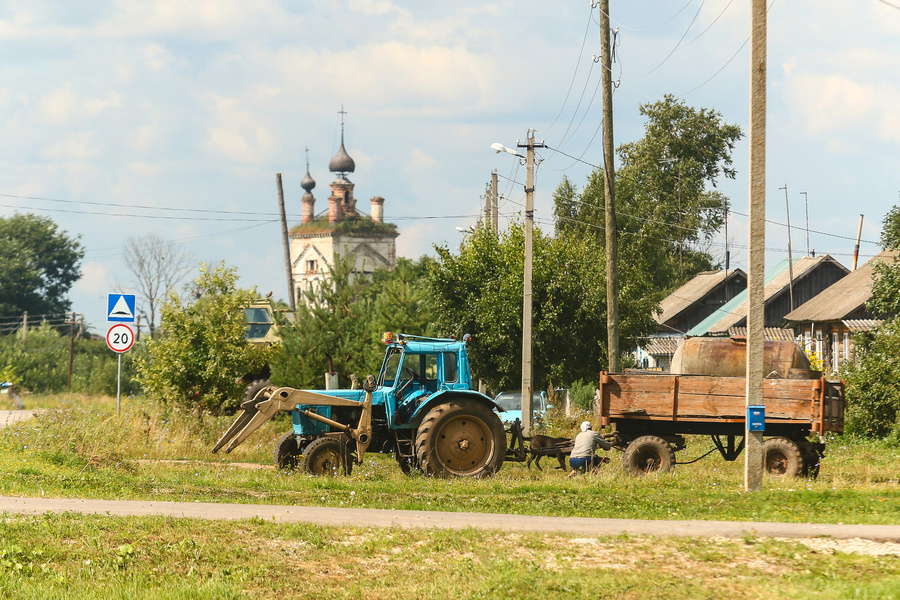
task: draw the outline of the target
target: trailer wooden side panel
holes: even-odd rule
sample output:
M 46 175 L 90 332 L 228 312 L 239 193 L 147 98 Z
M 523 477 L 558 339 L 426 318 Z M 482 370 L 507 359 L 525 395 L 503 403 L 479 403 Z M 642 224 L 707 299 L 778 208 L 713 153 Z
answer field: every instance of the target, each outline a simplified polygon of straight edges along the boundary
M 746 378 L 730 377 L 654 374 L 615 374 L 601 373 L 599 408 L 602 426 L 621 419 L 637 419 L 683 421 L 711 421 L 744 422 L 746 413 Z M 843 385 L 823 379 L 765 379 L 764 384 L 764 401 L 767 421 L 809 423 L 813 431 L 843 431 Z

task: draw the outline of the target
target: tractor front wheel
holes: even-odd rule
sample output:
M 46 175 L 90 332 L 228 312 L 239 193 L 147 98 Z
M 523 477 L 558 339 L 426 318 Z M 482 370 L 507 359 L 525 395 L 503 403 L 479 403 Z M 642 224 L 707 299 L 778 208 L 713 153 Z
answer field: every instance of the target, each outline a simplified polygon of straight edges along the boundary
M 274 453 L 274 461 L 276 469 L 281 470 L 293 470 L 297 468 L 299 461 L 300 454 L 301 454 L 296 434 L 289 432 L 280 438 L 275 446 Z
M 456 399 L 435 407 L 423 419 L 416 434 L 415 445 L 419 466 L 424 473 L 438 477 L 459 476 L 479 477 L 491 475 L 501 468 L 506 452 L 506 433 L 498 416 L 491 410 L 479 402 L 467 399 Z
M 323 437 L 313 441 L 304 450 L 300 468 L 307 473 L 319 476 L 332 476 L 340 473 L 350 475 L 352 467 L 352 459 L 345 455 L 345 447 L 336 439 Z

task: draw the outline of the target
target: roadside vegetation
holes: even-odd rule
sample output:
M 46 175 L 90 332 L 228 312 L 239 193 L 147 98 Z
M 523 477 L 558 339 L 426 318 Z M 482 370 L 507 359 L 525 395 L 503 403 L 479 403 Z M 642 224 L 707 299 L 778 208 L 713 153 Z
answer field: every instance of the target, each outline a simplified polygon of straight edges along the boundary
M 268 423 L 230 455 L 212 455 L 209 449 L 232 421 L 232 417 L 207 417 L 200 421 L 191 413 L 169 410 L 136 400 L 125 401 L 121 416 L 116 418 L 114 398 L 101 401 L 66 400 L 29 421 L 0 430 L 0 491 L 1 495 L 258 503 L 567 516 L 651 519 L 690 519 L 883 524 L 900 524 L 900 485 L 896 465 L 900 463 L 900 449 L 886 442 L 852 438 L 831 438 L 818 479 L 765 480 L 764 491 L 754 494 L 743 492 L 743 460 L 728 464 L 716 453 L 695 463 L 679 465 L 673 473 L 641 478 L 625 475 L 617 452 L 609 453 L 611 460 L 596 474 L 569 479 L 547 456 L 541 460 L 543 471 L 508 461 L 496 476 L 483 480 L 439 479 L 403 474 L 390 455 L 368 454 L 349 477 L 314 477 L 295 471 L 276 471 L 271 457 L 276 440 L 291 427 L 286 415 Z M 685 461 L 703 455 L 712 446 L 706 438 L 694 437 L 679 459 Z M 547 431 L 572 435 L 576 423 L 556 419 Z
M 480 598 L 486 599 L 607 598 L 634 600 L 645 598 L 713 599 L 729 597 L 842 600 L 848 598 L 896 598 L 900 589 L 900 559 L 883 545 L 833 540 L 699 539 L 614 537 L 586 538 L 552 535 L 410 529 L 335 528 L 301 524 L 274 524 L 258 519 L 239 522 L 205 522 L 200 528 L 194 520 L 162 517 L 126 518 L 66 514 L 37 517 L 8 517 L 4 520 L 0 564 L 0 597 L 9 598 L 77 599 L 210 598 L 407 599 Z

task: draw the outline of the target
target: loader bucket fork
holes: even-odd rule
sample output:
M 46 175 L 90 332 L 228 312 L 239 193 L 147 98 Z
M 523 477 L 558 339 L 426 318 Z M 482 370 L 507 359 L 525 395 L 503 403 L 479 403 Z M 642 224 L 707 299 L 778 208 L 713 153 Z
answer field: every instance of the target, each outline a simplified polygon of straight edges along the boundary
M 260 390 L 254 398 L 241 404 L 242 411 L 234 422 L 212 448 L 214 454 L 224 447 L 228 454 L 280 410 L 296 410 L 305 416 L 328 425 L 344 434 L 356 442 L 357 455 L 356 462 L 361 465 L 363 456 L 371 442 L 372 434 L 372 393 L 376 387 L 375 378 L 370 375 L 363 385 L 365 396 L 364 402 L 360 402 L 292 388 L 269 386 Z M 298 405 L 320 406 L 361 407 L 362 411 L 358 425 L 354 428 L 325 417 L 313 409 L 298 410 Z

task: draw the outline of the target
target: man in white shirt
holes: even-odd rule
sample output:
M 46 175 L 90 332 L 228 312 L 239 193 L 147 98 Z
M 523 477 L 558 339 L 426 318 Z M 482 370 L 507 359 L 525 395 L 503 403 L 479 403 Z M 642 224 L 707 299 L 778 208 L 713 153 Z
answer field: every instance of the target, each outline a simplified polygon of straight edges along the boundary
M 593 431 L 590 421 L 584 421 L 581 425 L 581 432 L 576 437 L 574 441 L 574 447 L 570 456 L 569 462 L 572 469 L 568 477 L 574 477 L 578 471 L 592 469 L 602 463 L 602 459 L 594 454 L 598 447 L 607 450 L 611 450 L 611 445 L 600 434 Z

